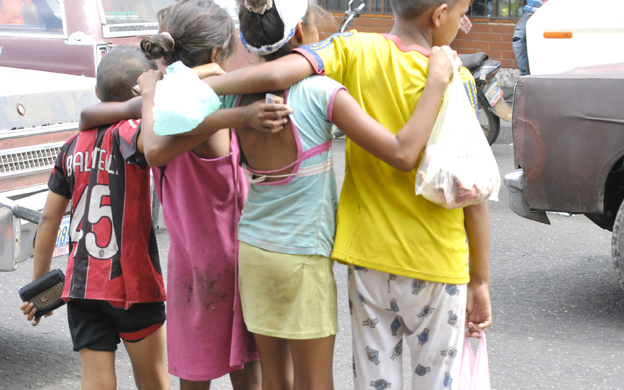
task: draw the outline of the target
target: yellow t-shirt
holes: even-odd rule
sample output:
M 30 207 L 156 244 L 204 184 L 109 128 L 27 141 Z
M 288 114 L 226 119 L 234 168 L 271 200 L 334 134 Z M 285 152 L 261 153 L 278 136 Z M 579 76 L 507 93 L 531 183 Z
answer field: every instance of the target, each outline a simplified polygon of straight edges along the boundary
M 463 209 L 448 210 L 415 195 L 415 172 L 402 172 L 386 164 L 347 139 L 346 148 L 346 171 L 338 208 L 336 240 L 332 256 L 335 260 L 394 274 L 438 283 L 463 284 L 468 283 L 468 248 L 465 235 Z M 396 134 L 411 116 L 424 89 L 428 73 L 428 50 L 418 46 L 405 47 L 398 37 L 385 34 L 350 32 L 335 35 L 322 42 L 295 49 L 309 60 L 319 74 L 324 74 L 344 85 L 367 113 Z M 460 73 L 474 107 L 476 107 L 476 90 L 473 76 L 464 68 Z

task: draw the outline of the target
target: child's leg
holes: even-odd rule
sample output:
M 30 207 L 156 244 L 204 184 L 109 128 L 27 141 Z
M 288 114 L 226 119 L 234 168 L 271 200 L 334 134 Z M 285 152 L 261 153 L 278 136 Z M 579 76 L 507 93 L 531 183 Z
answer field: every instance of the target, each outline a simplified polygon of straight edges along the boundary
M 288 340 L 255 334 L 254 335 L 260 356 L 262 379 L 262 389 L 279 390 L 292 390 L 294 381 L 293 374 L 293 368 L 291 352 L 287 341 Z
M 199 382 L 195 381 L 190 381 L 180 378 L 180 390 L 210 390 L 211 382 L 212 381 L 203 381 Z
M 131 359 L 136 385 L 139 390 L 158 389 L 170 389 L 170 377 L 168 373 L 166 359 L 166 350 L 165 329 L 162 325 L 157 330 L 138 342 L 130 342 L 124 341 L 125 346 Z
M 415 308 L 409 316 L 404 314 L 405 325 L 409 329 L 405 336 L 411 352 L 412 374 L 412 390 L 457 389 L 459 370 L 461 363 L 461 353 L 463 349 L 466 294 L 466 285 L 449 285 L 438 283 L 428 282 L 418 294 L 422 296 L 422 300 L 415 300 L 416 296 L 409 293 L 409 285 L 410 279 L 398 277 L 397 281 L 399 286 L 403 283 L 403 300 L 398 300 L 406 306 L 411 306 Z
M 106 314 L 102 307 L 105 302 L 101 301 L 78 299 L 71 299 L 67 304 L 68 322 L 74 350 L 80 353 L 82 369 L 82 390 L 116 389 L 115 363 L 114 358 L 117 346 L 120 341 L 119 335 L 113 318 Z
M 332 365 L 335 340 L 335 335 L 319 339 L 301 340 L 287 340 L 292 354 L 294 371 L 294 388 L 298 390 L 334 390 Z
M 242 370 L 237 370 L 230 373 L 230 379 L 234 390 L 261 390 L 261 375 L 260 371 L 261 369 L 259 361 L 255 361 L 251 362 L 248 362 Z M 180 390 L 209 390 L 211 385 L 211 381 L 204 381 L 198 382 L 185 380 L 180 377 Z
M 80 350 L 81 363 L 82 367 L 81 390 L 116 390 L 115 358 L 115 353 L 107 351 L 96 351 L 85 348 Z
M 244 369 L 231 372 L 230 375 L 230 379 L 234 390 L 261 390 L 261 366 L 259 361 L 253 361 L 246 363 Z
M 75 333 L 83 332 L 79 322 L 80 316 L 85 317 L 88 308 L 91 312 L 90 321 L 87 323 L 91 329 L 96 327 L 99 335 L 91 344 L 82 346 L 89 349 L 115 351 L 118 342 L 123 339 L 131 360 L 135 376 L 135 381 L 139 390 L 170 388 L 170 379 L 167 371 L 166 358 L 165 330 L 162 326 L 165 320 L 165 310 L 164 303 L 138 303 L 133 305 L 128 309 L 117 307 L 105 301 L 87 301 L 83 304 L 77 299 L 78 303 L 68 302 L 73 306 L 80 305 L 84 306 L 80 312 L 70 311 L 68 306 L 68 313 L 71 330 L 73 322 L 77 324 Z M 81 338 L 72 334 L 76 350 L 76 341 Z M 93 306 L 91 309 L 87 304 Z
M 394 287 L 395 278 L 386 273 L 349 265 L 349 304 L 351 312 L 352 341 L 353 345 L 353 364 L 354 386 L 356 390 L 367 390 L 403 389 L 402 342 L 405 329 L 401 316 L 392 304 L 392 295 L 388 290 L 390 286 Z

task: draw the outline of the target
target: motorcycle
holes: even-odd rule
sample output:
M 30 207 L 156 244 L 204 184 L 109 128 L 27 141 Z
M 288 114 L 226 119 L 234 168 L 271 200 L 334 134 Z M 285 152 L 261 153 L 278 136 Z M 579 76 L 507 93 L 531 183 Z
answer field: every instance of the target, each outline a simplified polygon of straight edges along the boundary
M 351 9 L 351 5 L 354 0 L 350 0 L 348 4 L 348 9 L 344 12 L 345 15 L 336 33 L 342 33 L 346 31 L 353 23 L 355 18 L 360 17 L 361 13 L 365 6 L 365 3 L 363 2 L 354 10 Z
M 500 118 L 508 122 L 512 120 L 512 110 L 503 98 L 503 92 L 495 77 L 501 66 L 501 61 L 490 60 L 487 54 L 483 52 L 478 53 L 467 55 L 459 55 L 465 67 L 473 74 L 476 82 L 479 117 L 483 131 L 490 145 L 494 143 L 498 137 L 500 132 Z

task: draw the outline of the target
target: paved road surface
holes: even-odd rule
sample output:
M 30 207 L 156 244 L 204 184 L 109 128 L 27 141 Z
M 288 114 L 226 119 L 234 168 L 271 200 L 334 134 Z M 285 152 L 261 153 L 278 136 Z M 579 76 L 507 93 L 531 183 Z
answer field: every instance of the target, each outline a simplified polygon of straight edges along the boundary
M 492 278 L 491 289 L 495 321 L 488 334 L 492 387 L 497 390 L 526 389 L 624 389 L 624 292 L 615 279 L 610 256 L 610 233 L 597 227 L 584 217 L 551 215 L 551 227 L 517 217 L 508 209 L 507 190 L 502 188 L 500 202 L 491 204 L 491 258 Z M 32 262 L 27 262 L 16 273 L 0 274 L 0 357 L 0 389 L 78 389 L 80 368 L 78 354 L 72 352 L 64 308 L 35 328 L 28 325 L 17 308 L 19 304 L 17 290 L 29 281 L 32 273 Z M 337 264 L 335 268 L 339 289 L 339 327 L 334 364 L 336 390 L 352 389 L 349 315 L 346 300 L 346 268 Z M 493 148 L 502 174 L 513 170 L 510 128 L 506 125 Z M 129 359 L 122 347 L 117 357 L 119 389 L 134 389 Z M 338 182 L 342 183 L 344 164 L 344 142 L 337 141 L 335 147 Z M 158 234 L 158 241 L 165 260 L 168 247 L 168 236 L 164 230 Z M 231 389 L 228 379 L 221 379 L 214 382 L 213 389 Z M 409 388 L 410 371 L 406 367 L 404 388 Z M 56 260 L 52 266 L 65 268 L 64 260 Z M 178 389 L 177 380 L 173 380 L 174 389 Z

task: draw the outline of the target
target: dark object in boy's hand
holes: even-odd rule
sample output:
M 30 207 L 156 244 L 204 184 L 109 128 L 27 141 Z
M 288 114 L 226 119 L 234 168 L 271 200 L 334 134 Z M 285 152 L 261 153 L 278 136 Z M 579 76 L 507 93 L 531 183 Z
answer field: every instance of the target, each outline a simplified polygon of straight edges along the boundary
M 32 302 L 35 306 L 36 310 L 35 318 L 39 318 L 48 313 L 65 304 L 61 297 L 64 287 L 65 276 L 61 270 L 57 269 L 30 283 L 19 290 L 19 294 L 22 300 L 26 302 Z

